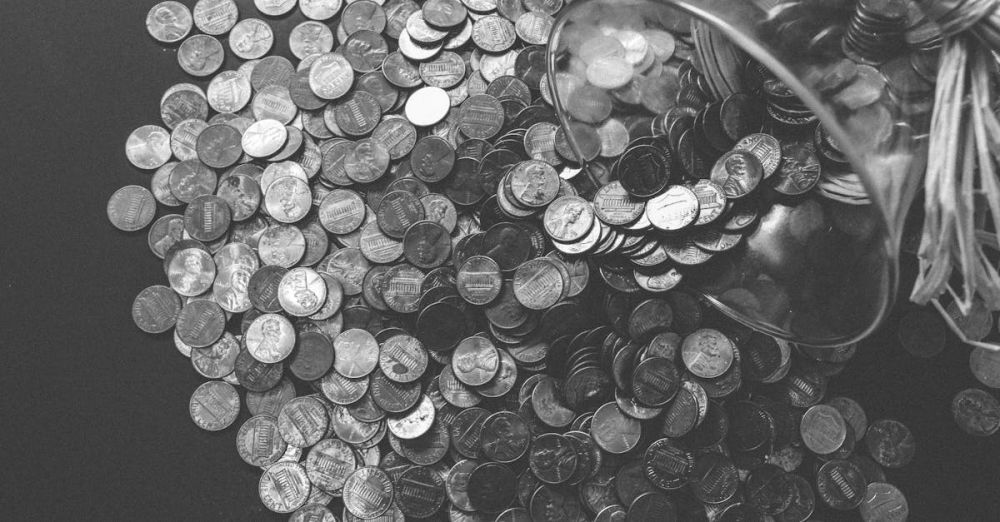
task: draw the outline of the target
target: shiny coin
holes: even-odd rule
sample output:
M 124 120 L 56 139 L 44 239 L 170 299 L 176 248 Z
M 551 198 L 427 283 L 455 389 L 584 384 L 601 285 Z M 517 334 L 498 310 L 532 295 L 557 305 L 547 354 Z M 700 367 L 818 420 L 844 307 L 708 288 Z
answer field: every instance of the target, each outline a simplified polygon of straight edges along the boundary
M 780 143 L 771 135 L 758 133 L 745 136 L 735 145 L 734 149 L 750 152 L 760 161 L 763 169 L 763 178 L 766 179 L 772 176 L 777 170 L 782 158 L 781 147 Z
M 271 49 L 274 42 L 274 33 L 268 24 L 262 20 L 254 18 L 249 18 L 240 21 L 234 26 L 229 35 L 229 45 L 235 55 L 244 60 L 253 60 L 263 58 Z
M 836 408 L 826 405 L 816 405 L 807 410 L 803 416 L 800 426 L 800 433 L 807 448 L 820 455 L 826 455 L 834 452 L 841 447 L 847 435 L 847 426 L 844 419 Z
M 670 187 L 663 193 L 650 199 L 646 204 L 645 212 L 651 224 L 659 230 L 668 231 L 675 231 L 680 230 L 694 223 L 698 219 L 700 204 L 696 193 L 689 188 L 681 185 L 675 185 Z
M 284 310 L 291 315 L 301 317 L 309 316 L 317 312 L 326 301 L 327 293 L 326 284 L 317 272 L 311 268 L 299 267 L 291 270 L 282 277 L 278 290 L 278 300 Z
M 716 163 L 711 172 L 711 180 L 721 186 L 727 198 L 736 199 L 743 197 L 751 193 L 763 178 L 763 168 L 757 156 L 749 152 L 741 150 L 734 150 L 723 155 Z
M 265 470 L 258 484 L 258 489 L 261 500 L 268 509 L 277 513 L 291 513 L 305 504 L 309 498 L 311 486 L 304 468 L 297 462 L 279 462 Z
M 635 222 L 644 213 L 646 204 L 644 201 L 633 197 L 627 192 L 619 181 L 615 181 L 600 188 L 594 196 L 593 205 L 595 215 L 602 221 L 610 225 L 625 225 Z
M 931 309 L 922 309 L 909 312 L 900 319 L 898 327 L 898 337 L 903 348 L 912 355 L 923 358 L 930 358 L 936 356 L 944 350 L 946 343 L 946 328 L 944 322 L 938 313 Z
M 462 264 L 457 274 L 456 285 L 460 296 L 471 304 L 478 305 L 485 305 L 494 301 L 500 294 L 503 282 L 500 267 L 491 257 L 479 255 L 470 257 Z
M 338 53 L 328 53 L 321 56 L 313 64 L 310 69 L 309 83 L 314 93 L 321 98 L 329 100 L 340 98 L 349 92 L 354 80 L 354 72 L 351 65 L 343 55 Z
M 285 144 L 288 138 L 288 132 L 284 124 L 278 121 L 270 119 L 254 122 L 242 136 L 242 144 L 244 151 L 251 156 L 258 158 L 266 158 L 278 152 Z
M 306 17 L 313 20 L 322 21 L 328 20 L 337 14 L 340 10 L 342 4 L 342 0 L 299 0 L 299 8 Z
M 263 314 L 254 319 L 246 333 L 245 343 L 251 355 L 260 362 L 272 364 L 283 360 L 289 356 L 295 344 L 295 332 L 291 323 L 285 317 L 275 314 Z
M 185 38 L 191 31 L 193 22 L 191 13 L 187 7 L 179 2 L 173 1 L 165 1 L 154 6 L 147 15 L 146 26 L 149 33 L 156 40 L 165 43 L 175 43 Z
M 544 258 L 536 258 L 519 266 L 515 272 L 513 287 L 516 298 L 525 307 L 534 310 L 542 310 L 550 307 L 560 300 L 565 282 L 561 273 L 552 261 Z
M 406 118 L 414 125 L 420 127 L 426 127 L 437 124 L 448 114 L 451 104 L 447 92 L 437 87 L 423 87 L 411 93 L 406 102 L 405 111 Z
M 274 17 L 281 16 L 288 13 L 296 6 L 297 2 L 296 0 L 254 0 L 254 3 L 258 10 L 265 15 Z
M 379 353 L 379 366 L 388 378 L 399 383 L 408 383 L 413 382 L 420 378 L 426 370 L 429 360 L 427 353 L 422 344 L 418 339 L 408 335 L 395 335 L 384 342 Z
M 695 331 L 686 338 L 682 345 L 682 358 L 686 367 L 697 376 L 708 379 L 719 377 L 729 369 L 732 364 L 734 356 L 734 347 L 732 341 L 722 333 L 717 330 L 705 328 Z
M 130 134 L 126 144 L 126 154 L 130 162 L 135 166 L 141 169 L 151 170 L 156 169 L 166 164 L 170 159 L 172 153 L 170 146 L 170 135 L 165 129 L 154 125 L 147 125 L 137 129 Z
M 199 386 L 192 395 L 189 405 L 189 412 L 192 419 L 199 428 L 208 431 L 221 431 L 230 426 L 237 418 L 240 407 L 239 395 L 233 386 L 222 381 L 209 381 Z
M 511 22 L 499 16 L 493 15 L 489 15 L 474 21 L 472 38 L 477 47 L 491 53 L 498 53 L 507 50 L 515 43 L 517 36 L 514 26 Z
M 148 189 L 133 184 L 119 189 L 112 195 L 107 204 L 107 215 L 112 224 L 120 230 L 127 232 L 134 232 L 146 227 L 152 222 L 155 215 L 156 200 Z
M 594 225 L 594 210 L 590 203 L 582 198 L 575 196 L 563 196 L 552 202 L 547 208 L 543 220 L 546 233 L 555 241 L 572 242 L 579 240 L 586 236 Z
M 334 234 L 342 235 L 350 233 L 356 230 L 363 224 L 366 213 L 365 203 L 357 193 L 349 190 L 336 189 L 327 194 L 319 205 L 319 218 L 322 225 L 326 230 Z
M 361 467 L 354 471 L 348 478 L 343 488 L 344 494 L 344 505 L 351 514 L 362 519 L 372 519 L 381 515 L 389 509 L 394 497 L 394 487 L 387 474 L 379 468 L 369 467 Z
M 595 414 L 591 426 L 590 433 L 597 445 L 603 450 L 613 454 L 623 454 L 635 448 L 642 434 L 642 429 L 639 421 L 625 415 L 616 403 L 607 403 L 600 407 Z
M 206 299 L 189 300 L 182 308 L 177 320 L 176 328 L 179 339 L 192 348 L 203 348 L 212 345 L 223 335 L 226 319 L 224 311 L 215 303 Z
M 700 180 L 690 188 L 695 194 L 699 203 L 699 212 L 695 225 L 703 225 L 714 222 L 723 214 L 726 209 L 727 199 L 723 187 L 712 181 L 708 180 Z
M 350 329 L 341 333 L 334 341 L 334 348 L 336 353 L 335 362 L 335 367 L 338 373 L 349 378 L 358 378 L 366 376 L 372 372 L 378 364 L 379 350 L 378 344 L 374 337 L 365 330 L 357 329 Z
M 293 28 L 289 37 L 289 41 L 290 49 L 293 55 L 301 60 L 311 55 L 327 53 L 333 49 L 334 43 L 334 36 L 329 27 L 321 23 L 313 21 L 308 21 L 300 24 Z

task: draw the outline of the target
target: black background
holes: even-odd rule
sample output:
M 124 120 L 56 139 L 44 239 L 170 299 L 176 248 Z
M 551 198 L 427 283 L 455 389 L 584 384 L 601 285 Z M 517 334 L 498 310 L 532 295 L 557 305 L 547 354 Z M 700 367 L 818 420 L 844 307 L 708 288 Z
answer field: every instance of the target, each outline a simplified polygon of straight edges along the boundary
M 143 21 L 154 0 L 49 1 L 5 0 L 0 5 L 2 99 L 0 103 L 0 220 L 4 233 L 0 245 L 1 320 L 0 364 L 3 369 L 0 507 L 9 519 L 255 520 L 284 518 L 269 514 L 256 496 L 259 471 L 244 464 L 235 451 L 235 432 L 246 413 L 229 430 L 213 434 L 199 430 L 186 412 L 190 394 L 202 381 L 167 336 L 148 336 L 131 322 L 130 304 L 141 288 L 166 281 L 159 262 L 146 246 L 146 231 L 127 235 L 111 227 L 104 212 L 107 199 L 120 185 L 149 185 L 150 174 L 131 168 L 124 155 L 124 142 L 134 127 L 159 122 L 158 105 L 162 93 L 174 83 L 191 80 L 177 66 L 175 49 L 162 47 L 147 35 Z M 866 408 L 869 418 L 895 417 L 912 428 L 918 443 L 917 457 L 907 468 L 886 473 L 908 496 L 913 520 L 996 520 L 1000 511 L 1000 438 L 978 439 L 961 433 L 951 418 L 949 403 L 958 390 L 977 385 L 968 370 L 968 349 L 951 337 L 946 351 L 932 360 L 919 360 L 904 353 L 895 337 L 895 317 L 863 344 L 845 373 L 831 381 L 830 394 L 852 396 Z M 287 32 L 302 19 L 298 11 L 276 22 L 276 51 L 287 55 Z M 822 520 L 856 520 L 857 514 L 821 513 Z M 241 17 L 259 16 L 250 1 L 240 1 Z M 231 56 L 226 68 L 237 67 Z

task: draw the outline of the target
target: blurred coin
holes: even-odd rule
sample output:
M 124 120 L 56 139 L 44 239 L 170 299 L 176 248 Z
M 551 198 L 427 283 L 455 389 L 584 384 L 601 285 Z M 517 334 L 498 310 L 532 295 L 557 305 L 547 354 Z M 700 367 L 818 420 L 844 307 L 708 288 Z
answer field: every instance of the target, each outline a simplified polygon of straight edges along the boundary
M 916 449 L 916 444 L 913 436 L 908 427 L 898 421 L 890 419 L 881 419 L 871 423 L 865 436 L 865 443 L 869 453 L 879 464 L 889 468 L 899 468 L 905 466 L 913 459 Z

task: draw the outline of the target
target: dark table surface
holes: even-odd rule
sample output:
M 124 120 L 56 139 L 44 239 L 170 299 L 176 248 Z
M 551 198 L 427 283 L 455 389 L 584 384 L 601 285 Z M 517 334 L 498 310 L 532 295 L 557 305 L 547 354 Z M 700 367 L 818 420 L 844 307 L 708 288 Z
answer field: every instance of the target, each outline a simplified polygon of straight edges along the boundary
M 159 261 L 147 249 L 145 231 L 125 235 L 108 224 L 105 203 L 113 191 L 126 184 L 148 185 L 150 175 L 131 168 L 124 155 L 124 141 L 133 128 L 158 121 L 158 102 L 166 87 L 188 79 L 177 66 L 175 52 L 154 42 L 145 32 L 144 19 L 154 0 L 104 0 L 97 2 L 5 0 L 0 4 L 2 84 L 0 147 L 2 155 L 0 214 L 4 237 L 0 249 L 0 353 L 3 376 L 0 508 L 4 519 L 258 520 L 283 518 L 268 513 L 257 498 L 258 471 L 244 464 L 234 448 L 235 427 L 213 434 L 199 430 L 186 412 L 190 393 L 203 381 L 174 347 L 169 335 L 151 336 L 140 332 L 131 321 L 130 304 L 139 289 L 165 280 Z M 914 521 L 997 520 L 1000 515 L 1000 438 L 978 439 L 962 434 L 951 418 L 949 403 L 958 390 L 977 385 L 968 370 L 968 349 L 952 338 L 944 353 L 928 361 L 914 358 L 901 349 L 895 336 L 895 318 L 863 344 L 846 371 L 831 382 L 830 393 L 857 398 L 872 419 L 894 417 L 909 425 L 918 440 L 917 458 L 906 468 L 886 473 L 908 496 Z M 300 20 L 298 13 L 275 22 L 279 51 L 287 54 L 287 31 Z M 822 520 L 854 520 L 858 515 L 822 512 Z M 252 1 L 239 1 L 243 16 L 253 11 Z

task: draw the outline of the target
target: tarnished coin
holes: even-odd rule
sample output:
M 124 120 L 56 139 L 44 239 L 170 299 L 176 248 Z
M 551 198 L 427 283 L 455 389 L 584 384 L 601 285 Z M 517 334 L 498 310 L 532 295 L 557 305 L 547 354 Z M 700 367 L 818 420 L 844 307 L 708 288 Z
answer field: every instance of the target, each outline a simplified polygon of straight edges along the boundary
M 292 399 L 285 404 L 278 413 L 277 419 L 279 431 L 282 437 L 290 446 L 304 448 L 312 446 L 321 440 L 326 432 L 330 421 L 327 409 L 320 400 L 313 397 L 306 396 Z
M 218 36 L 230 31 L 238 21 L 239 16 L 238 7 L 233 0 L 199 0 L 195 5 L 193 10 L 194 22 L 198 29 L 209 35 Z
M 516 486 L 517 480 L 513 471 L 503 463 L 481 463 L 469 473 L 466 486 L 466 493 L 470 505 L 476 510 L 486 513 L 498 513 L 508 506 L 514 499 L 516 495 Z
M 237 163 L 241 158 L 243 153 L 242 144 L 242 135 L 238 129 L 226 124 L 208 125 L 198 136 L 196 144 L 197 157 L 209 167 L 219 169 L 227 168 Z
M 182 306 L 180 298 L 175 292 L 166 286 L 156 285 L 146 288 L 137 295 L 132 306 L 132 316 L 135 323 L 142 331 L 149 333 L 162 333 L 168 331 L 175 325 Z
M 859 506 L 865 498 L 867 482 L 860 468 L 850 461 L 834 459 L 829 461 L 822 465 L 817 473 L 817 490 L 821 499 L 831 507 L 838 510 L 849 510 Z
M 545 231 L 554 241 L 571 242 L 580 240 L 589 233 L 594 224 L 595 211 L 589 202 L 577 196 L 562 196 L 553 201 L 547 208 L 543 220 Z
M 267 508 L 277 513 L 291 513 L 305 505 L 310 495 L 311 485 L 305 470 L 302 465 L 297 462 L 285 462 L 277 463 L 267 468 L 262 475 L 258 485 L 259 496 Z
M 345 508 L 353 515 L 362 519 L 373 519 L 383 514 L 388 510 L 394 499 L 394 487 L 388 475 L 379 468 L 371 467 L 361 467 L 354 471 L 348 478 L 343 487 Z
M 156 40 L 165 43 L 175 43 L 185 38 L 190 32 L 193 25 L 192 14 L 186 6 L 176 1 L 166 1 L 157 4 L 147 13 L 146 26 L 149 33 Z
M 230 426 L 236 419 L 239 413 L 240 405 L 239 395 L 233 386 L 223 381 L 208 381 L 199 386 L 192 395 L 189 404 L 189 412 L 194 423 L 200 428 L 207 431 L 221 431 Z
M 828 455 L 839 449 L 847 437 L 847 424 L 838 410 L 832 406 L 822 404 L 813 406 L 806 411 L 802 418 L 800 429 L 802 439 L 807 448 L 820 455 Z
M 285 452 L 287 448 L 287 444 L 280 435 L 276 418 L 271 415 L 257 415 L 249 419 L 240 427 L 236 440 L 237 449 L 241 458 L 250 465 L 260 467 L 267 467 L 277 462 Z
M 735 348 L 732 341 L 723 333 L 713 329 L 705 328 L 695 331 L 686 338 L 682 345 L 682 358 L 685 365 L 692 373 L 699 377 L 709 379 L 719 377 L 729 369 L 733 362 Z
M 695 497 L 703 502 L 714 504 L 718 504 L 730 499 L 734 496 L 739 485 L 739 477 L 736 467 L 729 458 L 719 453 L 710 452 L 696 456 L 694 467 L 691 472 L 690 481 Z
M 182 308 L 177 320 L 177 334 L 181 341 L 193 348 L 202 348 L 210 346 L 223 336 L 226 318 L 225 313 L 218 304 L 206 299 L 195 299 L 187 302 Z
M 700 204 L 696 193 L 691 189 L 682 185 L 673 185 L 661 194 L 654 197 L 646 202 L 645 214 L 653 226 L 660 230 L 671 232 L 681 230 L 695 223 L 699 215 Z
M 334 339 L 335 359 L 335 368 L 338 373 L 349 378 L 358 378 L 366 376 L 372 372 L 378 364 L 379 354 L 379 347 L 377 342 L 371 334 L 364 330 L 355 328 L 346 330 Z
M 404 515 L 409 517 L 424 518 L 431 516 L 439 510 L 444 503 L 446 496 L 444 478 L 437 472 L 428 467 L 420 466 L 413 466 L 403 472 L 395 483 L 396 487 L 394 500 Z
M 479 94 L 468 97 L 462 104 L 459 113 L 460 128 L 463 134 L 471 138 L 482 139 L 487 139 L 496 135 L 502 127 L 504 122 L 503 109 L 499 100 L 488 94 Z
M 867 485 L 863 499 L 859 507 L 860 516 L 864 522 L 903 522 L 907 520 L 910 512 L 906 497 L 893 485 L 882 482 L 872 482 Z
M 716 163 L 711 172 L 711 180 L 721 186 L 727 198 L 736 199 L 749 195 L 758 185 L 763 178 L 763 168 L 759 159 L 750 152 L 737 149 L 724 154 Z
M 295 388 L 293 382 L 287 378 L 282 378 L 278 384 L 263 392 L 247 390 L 246 401 L 247 407 L 251 415 L 261 415 L 273 417 L 276 423 L 276 417 L 281 408 L 286 403 L 296 396 Z M 258 367 L 263 368 L 267 366 L 257 362 Z M 248 359 L 253 360 L 252 357 L 244 357 L 244 360 Z M 241 386 L 245 382 L 241 378 Z M 242 351 L 241 356 L 248 352 Z
M 221 379 L 234 372 L 236 360 L 240 351 L 239 341 L 230 333 L 225 332 L 219 340 L 209 347 L 202 349 L 192 349 L 191 356 L 191 362 L 197 372 L 204 377 L 211 379 Z
M 260 362 L 271 364 L 280 362 L 288 357 L 294 347 L 296 338 L 294 328 L 290 322 L 285 317 L 275 314 L 262 314 L 253 320 L 245 335 L 245 343 L 251 355 Z
M 880 464 L 889 468 L 900 468 L 912 461 L 916 450 L 916 442 L 909 428 L 900 422 L 892 419 L 880 419 L 871 423 L 865 436 L 865 442 L 869 455 Z
M 951 408 L 954 419 L 960 428 L 971 435 L 984 437 L 992 435 L 1000 429 L 1000 404 L 995 397 L 982 390 L 969 388 L 960 392 L 952 399 Z
M 449 259 L 452 249 L 452 243 L 448 230 L 443 226 L 435 222 L 425 220 L 413 224 L 407 229 L 403 238 L 404 255 L 408 261 L 419 268 L 429 269 L 441 266 Z
M 565 436 L 553 433 L 546 433 L 538 436 L 532 441 L 529 452 L 529 467 L 538 479 L 547 484 L 559 484 L 567 482 L 576 470 L 578 463 L 578 456 L 573 446 Z
M 230 208 L 226 201 L 215 195 L 202 195 L 191 201 L 186 210 L 184 218 L 185 230 L 192 238 L 207 243 L 214 241 L 224 236 L 227 232 L 231 223 L 231 213 Z
M 126 142 L 126 155 L 131 163 L 138 168 L 148 170 L 157 169 L 166 164 L 171 158 L 170 135 L 164 128 L 154 125 L 147 125 L 138 128 L 131 133 Z
M 476 46 L 487 52 L 494 53 L 498 53 L 507 50 L 515 43 L 517 36 L 514 26 L 511 22 L 504 18 L 494 15 L 488 15 L 476 20 L 473 25 L 472 39 Z
M 290 522 L 337 522 L 337 518 L 325 504 L 325 501 L 314 501 L 318 491 L 314 489 L 311 493 L 307 503 L 295 511 L 290 518 Z M 328 498 L 333 498 L 326 492 L 320 492 Z
M 225 52 L 221 43 L 211 35 L 194 35 L 184 41 L 180 46 L 177 53 L 179 64 L 186 73 L 198 77 L 205 77 L 213 74 L 219 70 L 225 58 Z
M 387 377 L 395 382 L 404 383 L 414 382 L 422 376 L 426 370 L 429 362 L 428 354 L 419 340 L 409 335 L 401 334 L 389 338 L 383 344 L 379 353 L 379 366 Z
M 810 190 L 816 186 L 821 178 L 822 170 L 819 160 L 815 153 L 808 145 L 791 142 L 786 142 L 781 145 L 781 159 L 780 166 L 772 182 L 775 191 L 788 195 L 800 195 Z
M 152 223 L 156 209 L 156 200 L 148 189 L 135 185 L 129 185 L 119 189 L 112 195 L 107 204 L 107 215 L 111 223 L 120 230 L 127 232 L 134 232 L 144 228 Z

